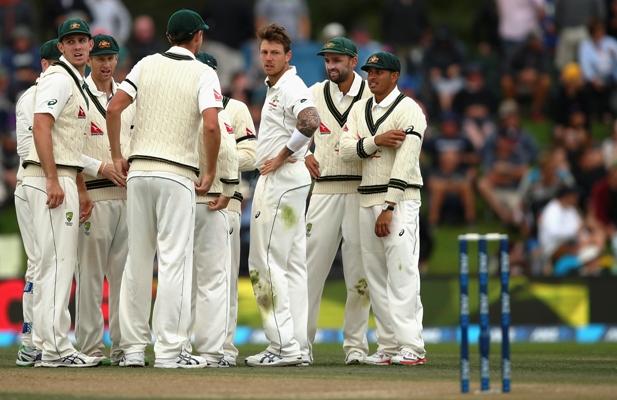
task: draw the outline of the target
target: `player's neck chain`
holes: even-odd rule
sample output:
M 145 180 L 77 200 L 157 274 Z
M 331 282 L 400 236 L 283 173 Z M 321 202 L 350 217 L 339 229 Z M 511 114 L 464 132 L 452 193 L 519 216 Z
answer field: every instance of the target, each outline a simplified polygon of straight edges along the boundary
M 330 81 L 326 82 L 324 86 L 324 96 L 326 104 L 332 116 L 336 119 L 341 128 L 345 125 L 348 116 L 354 104 L 362 98 L 362 95 L 365 88 L 365 82 L 363 79 L 358 93 L 353 99 L 352 102 L 342 115 L 335 105 L 330 93 L 329 86 L 330 88 Z

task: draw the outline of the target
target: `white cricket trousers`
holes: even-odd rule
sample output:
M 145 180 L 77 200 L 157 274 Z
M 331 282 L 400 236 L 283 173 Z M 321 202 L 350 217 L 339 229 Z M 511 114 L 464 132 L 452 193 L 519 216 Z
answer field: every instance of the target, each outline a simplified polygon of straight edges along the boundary
M 191 298 L 195 212 L 195 201 L 194 182 L 187 178 L 172 173 L 152 171 L 130 171 L 127 182 L 128 255 L 120 289 L 120 313 L 121 347 L 125 354 L 144 352 L 151 339 L 149 321 L 151 304 L 153 263 L 156 253 L 158 262 L 158 282 L 152 322 L 155 339 L 154 351 L 157 359 L 171 359 L 177 357 L 188 342 L 191 317 Z
M 41 348 L 41 343 L 33 326 L 35 302 L 40 301 L 40 291 L 34 285 L 38 271 L 39 253 L 35 238 L 33 218 L 26 196 L 23 186 L 20 184 L 15 188 L 14 199 L 17 220 L 23 244 L 27 259 L 27 266 L 25 276 L 25 283 L 22 297 L 23 325 L 21 340 L 22 344 L 30 348 L 34 347 Z
M 344 276 L 347 293 L 345 307 L 343 331 L 344 335 L 343 347 L 346 354 L 357 351 L 366 355 L 369 347 L 366 335 L 370 309 L 370 301 L 366 277 L 362 263 L 359 226 L 359 194 L 312 194 L 308 208 L 307 217 L 307 260 L 309 307 L 308 330 L 309 343 L 312 345 L 315 339 L 321 299 L 325 283 L 340 243 L 342 253 Z
M 229 314 L 229 306 L 231 255 L 228 218 L 225 210 L 213 211 L 209 210 L 207 204 L 197 203 L 196 208 L 194 262 L 192 292 L 192 330 L 194 337 L 193 347 L 198 354 L 213 362 L 217 362 L 224 357 L 223 348 L 227 333 Z
M 41 341 L 42 360 L 54 360 L 76 352 L 68 336 L 71 323 L 71 317 L 68 309 L 71 287 L 77 261 L 78 227 L 79 223 L 79 203 L 75 177 L 59 176 L 59 183 L 64 192 L 64 202 L 52 210 L 47 206 L 46 177 L 25 177 L 22 184 L 26 200 L 30 207 L 35 241 L 40 252 L 40 263 L 34 283 L 39 299 L 34 304 L 34 327 Z
M 224 354 L 230 358 L 236 359 L 239 352 L 233 343 L 237 325 L 238 305 L 238 281 L 240 262 L 240 251 L 241 245 L 240 241 L 241 217 L 239 213 L 232 211 L 227 211 L 227 215 L 230 229 L 230 242 L 231 254 L 230 277 L 229 317 L 228 319 L 227 336 L 224 345 Z
M 120 287 L 128 250 L 127 242 L 128 238 L 126 219 L 126 200 L 115 200 L 96 201 L 90 218 L 80 226 L 79 233 L 78 264 L 76 275 L 77 288 L 76 293 L 76 314 L 75 325 L 76 347 L 83 353 L 89 355 L 104 351 L 105 347 L 103 342 L 104 320 L 101 308 L 103 293 L 104 278 L 106 277 L 109 285 L 108 305 L 109 323 L 109 331 L 112 344 L 111 351 L 112 356 L 118 356 L 120 351 L 119 302 Z
M 284 357 L 293 357 L 301 355 L 305 358 L 309 358 L 309 349 L 307 337 L 307 318 L 308 311 L 307 292 L 305 206 L 310 184 L 310 177 L 303 162 L 285 164 L 275 171 L 265 176 L 260 176 L 256 185 L 252 206 L 252 216 L 250 232 L 249 273 L 257 303 L 260 310 L 266 336 L 270 344 L 266 350 Z
M 382 329 L 378 333 L 378 349 L 390 354 L 395 353 L 404 348 L 421 357 L 425 356 L 424 342 L 422 336 L 422 328 L 423 308 L 420 297 L 420 276 L 418 266 L 420 244 L 419 239 L 419 211 L 421 203 L 419 200 L 400 201 L 393 212 L 389 235 L 382 238 L 377 237 L 374 231 L 375 223 L 382 210 L 382 205 L 360 208 L 360 221 L 363 264 L 367 275 L 371 301 L 375 315 Z

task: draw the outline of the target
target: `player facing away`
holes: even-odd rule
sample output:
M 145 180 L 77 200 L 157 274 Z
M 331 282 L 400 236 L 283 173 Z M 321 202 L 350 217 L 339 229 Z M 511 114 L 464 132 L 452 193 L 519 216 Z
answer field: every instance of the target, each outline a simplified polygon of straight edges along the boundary
M 307 212 L 307 260 L 309 307 L 308 330 L 309 344 L 314 343 L 323 288 L 341 240 L 344 275 L 347 291 L 347 298 L 345 307 L 343 348 L 346 354 L 345 364 L 357 364 L 362 362 L 367 355 L 369 347 L 366 335 L 370 308 L 370 301 L 366 278 L 362 264 L 358 219 L 359 211 L 359 196 L 357 189 L 361 179 L 361 164 L 359 160 L 345 162 L 339 155 L 339 140 L 351 108 L 358 101 L 371 95 L 365 81 L 354 70 L 358 62 L 356 45 L 345 37 L 337 37 L 326 42 L 318 54 L 323 57 L 328 79 L 311 86 L 312 95 L 321 119 L 319 130 L 314 134 L 315 154 L 306 156 L 305 163 L 315 181 Z
M 158 286 L 152 321 L 155 340 L 155 368 L 204 368 L 208 361 L 186 351 L 191 321 L 191 298 L 193 263 L 193 243 L 195 220 L 195 193 L 204 194 L 210 189 L 216 172 L 216 160 L 220 144 L 220 134 L 217 115 L 222 105 L 218 77 L 213 70 L 195 59 L 195 54 L 203 43 L 203 31 L 209 29 L 199 14 L 191 10 L 181 9 L 172 14 L 168 20 L 167 37 L 172 46 L 167 52 L 146 57 L 135 65 L 109 104 L 106 119 L 112 157 L 116 170 L 124 176 L 128 169 L 127 194 L 128 255 L 121 284 L 120 307 L 121 348 L 125 355 L 119 366 L 144 366 L 144 351 L 150 340 L 149 320 L 151 299 L 153 263 L 156 253 L 158 261 Z M 123 158 L 120 143 L 121 114 L 134 100 L 136 104 L 135 128 L 132 134 L 128 153 L 129 169 L 127 159 Z M 199 135 L 203 135 L 207 164 L 199 180 Z M 199 132 L 199 124 L 203 122 L 203 131 Z
M 76 295 L 75 332 L 77 347 L 80 351 L 91 356 L 104 357 L 105 347 L 103 341 L 104 321 L 101 309 L 104 278 L 109 282 L 109 331 L 112 344 L 110 355 L 110 363 L 117 366 L 123 356 L 120 349 L 119 298 L 121 281 L 127 254 L 126 195 L 125 180 L 114 168 L 110 152 L 105 118 L 107 105 L 112 96 L 116 93 L 118 86 L 113 77 L 118 61 L 119 47 L 114 37 L 107 35 L 97 35 L 93 37 L 94 47 L 90 54 L 91 73 L 86 79 L 87 87 L 86 91 L 92 106 L 89 115 L 89 123 L 84 150 L 84 154 L 94 160 L 93 172 L 86 172 L 85 176 L 88 192 L 95 206 L 90 217 L 79 228 L 78 265 L 75 276 L 77 284 Z M 132 103 L 122 115 L 121 130 L 121 146 L 125 151 L 128 143 L 135 110 Z
M 367 276 L 372 306 L 381 328 L 378 337 L 378 351 L 365 359 L 364 363 L 376 365 L 400 364 L 405 365 L 417 365 L 426 363 L 426 354 L 422 337 L 422 323 L 423 311 L 420 295 L 420 278 L 418 266 L 419 252 L 419 227 L 420 189 L 423 183 L 419 166 L 419 157 L 424 133 L 427 123 L 423 111 L 416 102 L 402 94 L 397 87 L 400 70 L 400 63 L 397 57 L 388 52 L 379 52 L 370 56 L 362 69 L 368 73 L 368 83 L 373 96 L 358 102 L 353 106 L 341 140 L 341 156 L 347 160 L 362 160 L 362 180 L 358 189 L 360 196 L 360 235 L 363 263 Z
M 86 64 L 93 44 L 87 23 L 80 19 L 68 19 L 58 29 L 58 47 L 63 55 L 57 63 L 46 70 L 41 76 L 36 88 L 33 124 L 34 145 L 24 163 L 23 184 L 25 197 L 30 206 L 36 242 L 39 250 L 39 268 L 34 284 L 40 291 L 40 299 L 34 305 L 34 325 L 42 344 L 42 358 L 39 367 L 88 367 L 98 365 L 101 359 L 87 356 L 75 350 L 68 336 L 71 320 L 68 308 L 71 286 L 77 261 L 78 225 L 88 217 L 92 208 L 81 173 L 83 168 L 82 155 L 90 103 L 83 89 Z
M 22 185 L 23 175 L 23 168 L 22 163 L 29 154 L 33 142 L 32 133 L 34 110 L 34 99 L 37 82 L 21 95 L 16 105 L 16 126 L 17 152 L 20 158 L 20 163 L 17 175 L 17 183 L 14 195 L 16 215 L 24 249 L 27 257 L 27 266 L 25 276 L 25 284 L 22 297 L 23 325 L 20 348 L 16 360 L 17 366 L 33 366 L 41 354 L 41 344 L 38 336 L 34 329 L 33 320 L 35 303 L 40 302 L 40 290 L 34 286 L 34 282 L 38 272 L 39 252 L 35 239 L 35 231 L 29 204 L 26 199 Z M 40 48 L 41 68 L 43 72 L 62 55 L 57 46 L 59 40 L 53 39 L 44 43 Z
M 307 294 L 305 204 L 311 182 L 309 173 L 302 161 L 314 131 L 319 127 L 319 116 L 311 98 L 310 92 L 302 80 L 297 76 L 295 67 L 289 65 L 292 55 L 290 48 L 291 42 L 284 28 L 274 23 L 262 28 L 258 33 L 261 64 L 266 75 L 267 94 L 263 108 L 256 149 L 257 166 L 261 174 L 256 185 L 252 206 L 252 216 L 250 232 L 249 274 L 269 345 L 264 352 L 245 358 L 248 366 L 279 366 L 305 364 L 310 363 L 307 335 Z
M 219 128 L 221 132 L 221 144 L 217 159 L 217 173 L 208 194 L 197 196 L 193 262 L 192 317 L 192 334 L 194 338 L 193 349 L 207 360 L 207 367 L 229 367 L 230 365 L 224 358 L 223 347 L 227 334 L 229 311 L 231 256 L 230 230 L 227 210 L 225 209 L 234 193 L 235 186 L 239 183 L 238 176 L 238 161 L 234 134 L 229 117 L 222 109 L 218 114 Z M 210 55 L 206 53 L 198 53 L 195 58 L 209 66 Z M 200 151 L 200 166 L 203 172 L 208 162 L 205 153 Z

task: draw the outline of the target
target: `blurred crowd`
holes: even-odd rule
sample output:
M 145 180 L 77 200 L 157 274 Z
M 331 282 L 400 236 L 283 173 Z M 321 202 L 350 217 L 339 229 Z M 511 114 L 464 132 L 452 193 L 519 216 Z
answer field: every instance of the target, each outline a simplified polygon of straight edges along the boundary
M 209 27 L 204 50 L 218 58 L 220 81 L 226 95 L 247 103 L 258 127 L 265 90 L 254 39 L 255 29 L 271 21 L 284 25 L 292 38 L 293 63 L 308 86 L 325 78 L 322 58 L 316 55 L 324 41 L 336 36 L 347 36 L 358 45 L 360 64 L 372 53 L 383 49 L 396 53 L 403 63 L 399 89 L 423 104 L 430 121 L 423 152 L 426 221 L 429 227 L 441 224 L 467 224 L 472 231 L 480 219 L 498 220 L 517 239 L 512 250 L 512 263 L 521 274 L 562 276 L 572 274 L 595 275 L 617 270 L 617 28 L 617 0 L 485 0 L 476 9 L 468 31 L 471 39 L 465 42 L 448 27 L 433 20 L 428 10 L 428 0 L 383 0 L 380 31 L 371 30 L 366 20 L 347 26 L 334 21 L 313 32 L 308 0 L 228 0 L 207 2 L 200 11 Z M 121 0 L 47 0 L 43 10 L 36 10 L 31 0 L 0 1 L 0 204 L 10 203 L 17 165 L 14 106 L 21 92 L 33 84 L 40 72 L 38 47 L 54 33 L 57 25 L 68 16 L 79 16 L 91 22 L 92 32 L 112 34 L 122 46 L 116 80 L 120 81 L 135 63 L 145 56 L 166 49 L 164 26 L 157 26 L 149 14 L 131 15 Z M 550 131 L 548 140 L 537 131 L 524 129 L 523 125 Z M 591 133 L 598 129 L 609 132 L 603 139 Z M 38 14 L 41 23 L 35 26 L 34 16 Z

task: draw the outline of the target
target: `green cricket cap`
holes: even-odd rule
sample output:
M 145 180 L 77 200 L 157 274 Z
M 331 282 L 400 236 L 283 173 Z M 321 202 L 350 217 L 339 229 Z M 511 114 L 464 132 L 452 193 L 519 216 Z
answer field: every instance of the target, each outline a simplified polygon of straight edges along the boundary
M 186 9 L 180 9 L 173 13 L 168 20 L 167 30 L 167 34 L 178 40 L 186 39 L 191 35 L 200 30 L 208 30 L 209 26 L 204 21 L 200 14 L 192 10 Z
M 357 48 L 355 44 L 349 39 L 344 37 L 335 37 L 326 42 L 321 49 L 317 54 L 319 55 L 323 55 L 326 53 L 333 53 L 346 55 L 352 57 L 357 56 Z
M 217 71 L 218 63 L 215 57 L 208 53 L 204 52 L 200 52 L 196 54 L 196 59 L 207 65 L 213 69 Z
M 113 37 L 109 35 L 100 34 L 93 37 L 94 44 L 93 48 L 90 53 L 90 57 L 91 56 L 114 55 L 119 53 L 119 46 L 117 42 Z
M 377 52 L 368 57 L 366 63 L 360 68 L 364 71 L 368 71 L 369 68 L 373 68 L 387 70 L 396 72 L 400 72 L 400 62 L 398 58 L 394 54 L 387 52 Z
M 58 42 L 58 39 L 53 39 L 44 43 L 40 48 L 40 58 L 48 60 L 59 60 L 60 56 L 62 55 L 57 46 Z
M 77 18 L 70 18 L 65 21 L 59 26 L 58 31 L 58 41 L 62 41 L 65 36 L 77 34 L 82 34 L 91 37 L 90 28 L 87 22 L 81 19 Z

